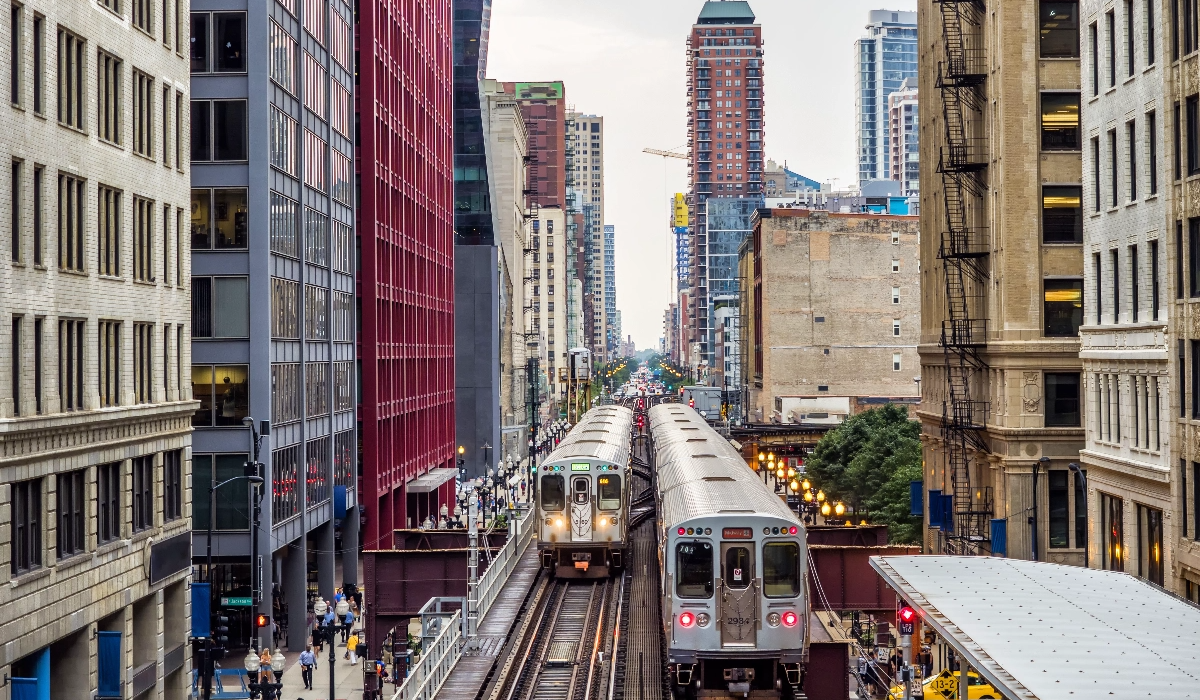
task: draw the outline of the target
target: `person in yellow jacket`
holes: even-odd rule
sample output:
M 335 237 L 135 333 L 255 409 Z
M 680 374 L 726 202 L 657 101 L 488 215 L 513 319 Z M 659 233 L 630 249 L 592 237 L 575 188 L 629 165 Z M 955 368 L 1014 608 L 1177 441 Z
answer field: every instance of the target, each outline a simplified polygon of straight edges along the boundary
M 357 632 L 352 632 L 348 638 L 346 644 L 348 657 L 351 665 L 357 665 L 358 658 L 356 653 L 359 640 Z

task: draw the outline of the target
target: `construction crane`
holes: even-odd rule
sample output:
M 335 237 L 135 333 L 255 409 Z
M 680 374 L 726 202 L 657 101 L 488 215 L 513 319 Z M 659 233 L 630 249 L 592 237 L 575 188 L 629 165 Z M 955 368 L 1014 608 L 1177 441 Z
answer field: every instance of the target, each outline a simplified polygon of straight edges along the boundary
M 666 158 L 689 159 L 687 155 L 671 151 L 648 148 L 644 148 L 642 152 L 650 154 L 661 156 Z

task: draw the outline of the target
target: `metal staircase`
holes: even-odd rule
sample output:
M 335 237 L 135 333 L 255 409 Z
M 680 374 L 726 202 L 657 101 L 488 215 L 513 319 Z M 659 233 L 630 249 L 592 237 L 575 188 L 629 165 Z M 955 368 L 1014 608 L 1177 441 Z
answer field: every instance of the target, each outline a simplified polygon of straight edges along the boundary
M 952 554 L 990 554 L 990 521 L 993 513 L 992 488 L 972 483 L 972 463 L 976 454 L 989 451 L 983 436 L 989 408 L 986 398 L 986 363 L 980 353 L 987 343 L 987 285 L 990 272 L 988 228 L 977 224 L 984 219 L 988 153 L 983 113 L 986 69 L 982 30 L 985 8 L 982 0 L 935 0 L 942 20 L 944 59 L 939 65 L 937 84 L 942 100 L 945 142 L 939 153 L 938 171 L 942 177 L 946 222 L 939 249 L 945 277 L 946 314 L 941 331 L 947 387 L 943 407 L 942 431 L 945 445 L 946 465 L 951 477 L 953 512 L 943 514 L 944 550 Z

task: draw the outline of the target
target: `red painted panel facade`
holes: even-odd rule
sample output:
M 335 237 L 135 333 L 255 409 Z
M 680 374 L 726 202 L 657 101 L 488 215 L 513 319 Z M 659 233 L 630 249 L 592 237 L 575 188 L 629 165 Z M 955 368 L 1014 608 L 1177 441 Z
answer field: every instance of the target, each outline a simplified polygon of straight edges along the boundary
M 406 527 L 410 512 L 404 484 L 432 468 L 454 466 L 453 234 L 452 37 L 451 0 L 376 0 L 360 3 L 356 31 L 358 75 L 356 102 L 360 140 L 355 153 L 359 192 L 358 227 L 360 266 L 357 291 L 361 312 L 359 350 L 361 386 L 359 413 L 363 465 L 360 493 L 366 521 L 362 534 L 363 549 L 390 547 L 393 529 Z

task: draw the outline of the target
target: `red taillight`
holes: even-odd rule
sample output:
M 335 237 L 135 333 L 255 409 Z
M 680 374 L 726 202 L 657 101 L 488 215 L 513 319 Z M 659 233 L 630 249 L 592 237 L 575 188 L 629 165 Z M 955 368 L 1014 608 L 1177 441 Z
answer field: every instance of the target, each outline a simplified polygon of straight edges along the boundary
M 798 622 L 798 615 L 793 611 L 787 611 L 782 615 L 781 620 L 785 627 L 794 627 Z
M 692 627 L 695 623 L 695 615 L 690 612 L 682 612 L 679 616 L 679 622 L 681 627 L 688 628 Z
M 678 535 L 685 535 L 686 533 L 686 529 L 682 527 L 679 527 L 677 531 Z
M 789 534 L 792 535 L 796 535 L 798 532 L 798 528 L 795 526 L 791 526 L 789 529 Z

